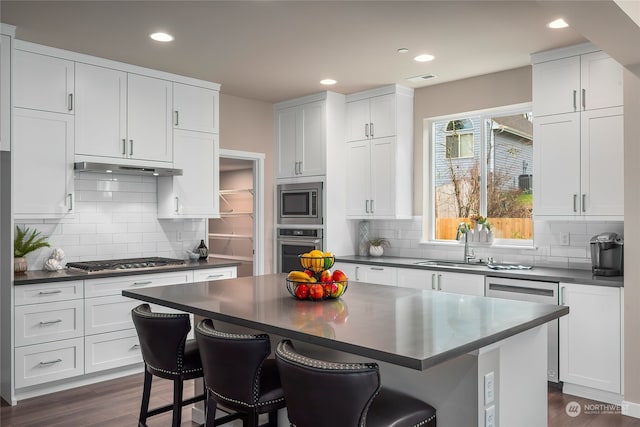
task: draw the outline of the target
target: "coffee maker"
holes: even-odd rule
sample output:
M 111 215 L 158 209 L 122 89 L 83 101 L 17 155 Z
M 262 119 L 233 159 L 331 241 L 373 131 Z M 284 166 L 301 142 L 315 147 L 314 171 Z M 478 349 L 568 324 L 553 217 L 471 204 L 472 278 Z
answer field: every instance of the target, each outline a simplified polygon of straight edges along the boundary
M 590 245 L 592 266 L 592 271 L 595 276 L 619 276 L 623 275 L 623 238 L 616 233 L 612 232 L 604 232 L 592 237 L 590 241 Z

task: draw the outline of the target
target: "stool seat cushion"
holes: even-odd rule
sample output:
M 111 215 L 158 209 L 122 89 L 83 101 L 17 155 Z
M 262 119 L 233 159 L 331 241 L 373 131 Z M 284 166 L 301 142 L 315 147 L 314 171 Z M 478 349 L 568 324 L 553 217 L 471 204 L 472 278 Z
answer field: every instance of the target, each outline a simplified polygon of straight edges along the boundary
M 436 410 L 427 403 L 403 393 L 383 387 L 373 400 L 366 416 L 366 427 L 415 427 L 413 426 L 428 427 L 435 426 Z
M 280 408 L 283 406 L 284 398 L 283 391 L 281 386 L 279 373 L 275 359 L 266 359 L 263 364 L 260 374 L 260 395 L 258 400 L 258 404 L 263 407 L 269 413 L 272 409 Z

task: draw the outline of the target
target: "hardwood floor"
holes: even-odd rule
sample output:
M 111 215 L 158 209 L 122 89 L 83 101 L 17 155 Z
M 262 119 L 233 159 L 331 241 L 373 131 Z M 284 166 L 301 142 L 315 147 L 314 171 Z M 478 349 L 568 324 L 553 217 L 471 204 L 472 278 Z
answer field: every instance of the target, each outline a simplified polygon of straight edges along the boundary
M 141 399 L 143 375 L 140 374 L 21 401 L 18 405 L 11 407 L 3 403 L 0 409 L 0 427 L 87 427 L 91 426 L 120 427 L 136 427 Z M 640 427 L 640 419 L 623 416 L 617 410 L 615 414 L 603 413 L 598 406 L 587 406 L 596 402 L 564 394 L 550 388 L 548 396 L 549 405 L 548 418 L 548 427 Z M 172 398 L 172 386 L 170 381 L 154 378 L 151 402 L 151 407 L 170 403 Z M 171 422 L 171 413 L 154 416 L 148 420 L 148 427 L 170 426 Z M 191 407 L 186 407 L 183 411 L 182 427 L 194 427 L 199 425 L 191 421 Z M 566 413 L 566 405 L 574 401 L 581 405 L 581 413 L 573 418 Z M 191 397 L 193 393 L 193 381 L 185 382 L 185 397 Z

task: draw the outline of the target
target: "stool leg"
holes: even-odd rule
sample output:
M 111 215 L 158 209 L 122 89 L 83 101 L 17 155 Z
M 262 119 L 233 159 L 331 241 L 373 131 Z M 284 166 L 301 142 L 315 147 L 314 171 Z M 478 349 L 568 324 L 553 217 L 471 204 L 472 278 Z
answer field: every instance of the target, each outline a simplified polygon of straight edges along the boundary
M 139 421 L 139 426 L 146 426 L 147 415 L 149 406 L 151 388 L 152 380 L 152 374 L 148 372 L 145 365 L 144 376 L 144 380 L 142 400 Z
M 183 382 L 180 378 L 174 381 L 174 388 L 173 411 L 173 418 L 172 427 L 180 427 L 181 422 L 182 402 L 183 396 L 182 398 L 183 390 Z
M 206 416 L 205 427 L 215 427 L 215 419 L 216 415 L 217 403 L 213 398 L 213 394 L 206 390 Z

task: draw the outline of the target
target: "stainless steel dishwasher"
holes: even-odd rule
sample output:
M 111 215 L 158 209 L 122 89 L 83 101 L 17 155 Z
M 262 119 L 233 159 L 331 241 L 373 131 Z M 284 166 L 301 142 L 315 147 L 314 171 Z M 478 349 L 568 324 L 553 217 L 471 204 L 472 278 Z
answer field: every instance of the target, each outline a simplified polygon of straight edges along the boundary
M 547 282 L 493 277 L 487 276 L 485 279 L 485 295 L 489 297 L 543 303 L 557 305 L 559 304 L 559 284 L 556 282 Z M 559 321 L 557 319 L 548 323 L 548 381 L 558 383 L 559 381 L 559 356 L 558 352 L 559 344 Z

